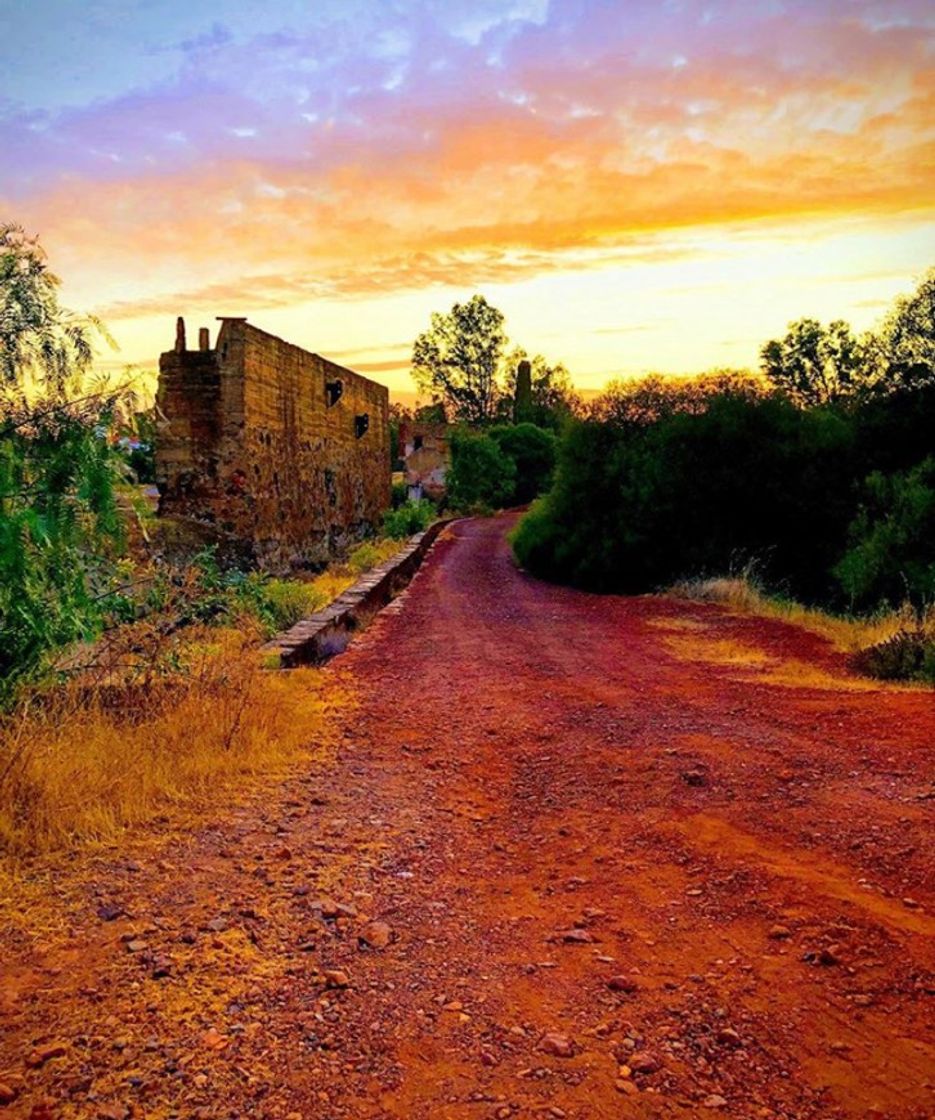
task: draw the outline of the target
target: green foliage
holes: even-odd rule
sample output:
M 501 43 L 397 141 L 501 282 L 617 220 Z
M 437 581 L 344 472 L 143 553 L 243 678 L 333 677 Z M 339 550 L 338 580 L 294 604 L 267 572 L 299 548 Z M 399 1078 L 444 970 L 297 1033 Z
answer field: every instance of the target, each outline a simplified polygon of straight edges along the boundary
M 513 492 L 508 501 L 517 504 L 526 504 L 550 487 L 555 464 L 556 448 L 556 438 L 553 433 L 529 423 L 491 428 L 488 435 L 498 446 L 502 454 L 513 462 L 515 470 L 515 484 Z
M 919 608 L 935 599 L 935 458 L 930 457 L 908 471 L 885 474 L 876 471 L 866 479 L 863 503 L 849 530 L 850 547 L 836 567 L 835 573 L 854 608 L 865 608 L 884 602 L 895 605 L 907 599 Z
M 854 666 L 859 672 L 878 679 L 891 680 L 913 680 L 935 683 L 935 638 L 922 628 L 912 630 L 903 630 L 887 640 L 861 651 L 854 659 Z
M 761 350 L 761 365 L 764 374 L 771 383 L 800 405 L 811 406 L 821 405 L 851 394 L 870 383 L 871 373 L 864 347 L 854 336 L 848 324 L 841 320 L 836 320 L 826 327 L 816 320 L 805 318 L 790 324 L 784 338 L 767 342 Z
M 92 355 L 93 321 L 76 317 L 58 305 L 58 281 L 48 270 L 40 247 L 16 226 L 0 226 L 0 700 L 8 701 L 20 682 L 38 673 L 56 648 L 95 635 L 112 620 L 126 617 L 133 609 L 123 589 L 126 574 L 118 561 L 122 524 L 116 507 L 115 486 L 125 466 L 109 440 L 127 406 L 125 393 L 78 390 Z
M 386 536 L 392 539 L 402 539 L 425 530 L 435 518 L 437 512 L 434 504 L 425 498 L 417 501 L 409 501 L 398 508 L 384 512 L 383 531 Z
M 503 328 L 504 315 L 479 294 L 462 304 L 456 303 L 448 313 L 432 313 L 430 328 L 415 340 L 412 358 L 412 374 L 418 385 L 444 401 L 453 420 L 482 426 L 494 418 L 498 395 L 497 379 L 506 338 Z
M 600 591 L 640 592 L 667 585 L 682 576 L 724 572 L 756 558 L 767 577 L 785 582 L 794 593 L 811 599 L 827 593 L 831 584 L 829 569 L 838 554 L 850 513 L 852 434 L 846 422 L 831 411 L 800 412 L 788 400 L 727 392 L 707 398 L 702 411 L 668 411 L 655 421 L 611 423 L 585 422 L 570 428 L 560 447 L 555 486 L 520 524 L 513 544 L 519 560 L 534 573 Z
M 466 431 L 455 431 L 451 440 L 451 464 L 446 477 L 447 496 L 452 508 L 465 511 L 479 511 L 500 508 L 510 503 L 515 492 L 516 482 L 516 467 L 512 459 L 502 451 L 498 442 L 489 435 L 481 435 Z
M 406 482 L 393 482 L 391 490 L 391 508 L 395 510 L 399 508 L 408 501 L 408 496 L 409 488 Z
M 926 272 L 914 293 L 897 299 L 893 308 L 885 318 L 879 333 L 876 353 L 881 366 L 881 381 L 884 388 L 890 390 L 902 387 L 915 388 L 935 385 L 935 267 Z
M 347 566 L 357 575 L 361 575 L 379 563 L 381 558 L 379 551 L 374 543 L 370 541 L 366 541 L 354 548 L 348 557 Z

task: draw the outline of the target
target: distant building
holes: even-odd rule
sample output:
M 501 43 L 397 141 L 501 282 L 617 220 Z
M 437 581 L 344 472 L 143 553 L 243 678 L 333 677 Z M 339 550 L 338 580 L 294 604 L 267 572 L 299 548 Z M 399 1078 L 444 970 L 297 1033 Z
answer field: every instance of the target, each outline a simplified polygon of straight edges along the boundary
M 446 488 L 446 473 L 450 464 L 449 427 L 446 423 L 405 419 L 400 422 L 399 435 L 399 453 L 404 465 L 405 480 L 411 500 L 425 497 L 437 500 L 444 496 Z
M 199 350 L 186 349 L 184 320 L 178 319 L 175 348 L 161 355 L 157 404 L 160 422 L 155 454 L 160 515 L 192 520 L 238 546 L 256 562 L 272 568 L 321 563 L 344 550 L 378 524 L 390 500 L 390 462 L 387 388 L 248 324 L 245 319 L 223 317 L 215 348 L 210 348 L 207 328 L 199 331 Z

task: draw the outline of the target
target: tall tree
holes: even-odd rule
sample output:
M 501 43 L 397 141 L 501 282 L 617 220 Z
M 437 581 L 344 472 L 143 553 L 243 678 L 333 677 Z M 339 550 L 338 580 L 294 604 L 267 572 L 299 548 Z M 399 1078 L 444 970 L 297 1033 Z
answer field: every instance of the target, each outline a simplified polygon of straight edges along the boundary
M 768 341 L 761 350 L 761 368 L 767 379 L 797 403 L 806 407 L 816 406 L 846 396 L 867 385 L 871 375 L 863 346 L 843 320 L 835 320 L 826 327 L 816 320 L 805 318 L 789 324 L 786 335 L 781 339 Z
M 935 267 L 926 272 L 916 290 L 911 295 L 899 297 L 884 320 L 877 339 L 881 386 L 886 389 L 915 388 L 935 383 Z
M 444 400 L 450 419 L 478 426 L 486 425 L 494 419 L 500 393 L 498 378 L 506 336 L 503 328 L 504 316 L 479 293 L 465 303 L 456 303 L 448 313 L 432 313 L 430 328 L 415 340 L 412 358 L 412 375 L 421 388 Z
M 568 371 L 562 363 L 550 363 L 541 353 L 531 357 L 522 347 L 515 347 L 505 359 L 504 391 L 513 407 L 512 419 L 517 423 L 525 421 L 540 427 L 558 430 L 567 419 L 583 411 L 583 402 L 572 386 Z M 514 407 L 519 403 L 518 380 L 520 366 L 523 361 L 530 362 L 529 399 L 524 399 L 522 408 Z M 508 412 L 503 410 L 503 418 L 508 419 Z
M 59 306 L 57 278 L 48 270 L 41 248 L 17 226 L 1 226 L 0 231 L 0 706 L 11 698 L 15 683 L 39 668 L 51 650 L 76 639 L 93 635 L 102 623 L 117 569 L 109 561 L 121 530 L 113 489 L 121 469 L 120 457 L 105 437 L 120 410 L 133 406 L 127 393 L 84 384 L 93 353 L 94 323 Z

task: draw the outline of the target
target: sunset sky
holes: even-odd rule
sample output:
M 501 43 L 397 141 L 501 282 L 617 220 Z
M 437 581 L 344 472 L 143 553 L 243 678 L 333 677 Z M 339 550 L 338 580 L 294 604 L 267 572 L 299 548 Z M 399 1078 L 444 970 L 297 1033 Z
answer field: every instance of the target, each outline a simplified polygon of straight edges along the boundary
M 864 329 L 935 260 L 935 9 L 930 0 L 255 0 L 223 3 L 206 0 L 0 0 L 0 215 L 40 234 L 70 306 L 102 315 L 120 345 L 119 361 L 152 365 L 173 340 L 175 315 L 186 314 L 190 332 L 220 315 L 246 315 L 256 324 L 406 391 L 411 342 L 435 311 L 480 290 L 505 313 L 512 339 L 567 365 L 583 389 L 625 374 L 756 364 L 758 346 L 798 316 L 843 317 Z

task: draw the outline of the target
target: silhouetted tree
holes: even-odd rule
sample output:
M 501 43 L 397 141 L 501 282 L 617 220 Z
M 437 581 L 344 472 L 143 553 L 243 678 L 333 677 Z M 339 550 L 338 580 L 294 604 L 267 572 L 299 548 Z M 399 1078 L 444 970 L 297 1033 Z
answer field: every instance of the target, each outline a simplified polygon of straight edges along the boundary
M 816 406 L 848 395 L 869 384 L 872 374 L 864 348 L 844 320 L 835 320 L 826 327 L 816 320 L 804 318 L 790 324 L 786 335 L 781 339 L 768 341 L 761 350 L 761 368 L 767 379 L 800 406 Z
M 899 297 L 884 321 L 877 337 L 877 354 L 880 364 L 880 384 L 883 389 L 915 388 L 935 383 L 935 268 L 930 268 L 914 293 Z
M 430 328 L 415 340 L 412 358 L 412 374 L 419 386 L 444 400 L 449 419 L 475 425 L 485 425 L 494 419 L 499 396 L 498 377 L 506 338 L 503 327 L 504 315 L 477 293 L 465 303 L 456 303 L 448 313 L 432 313 Z

